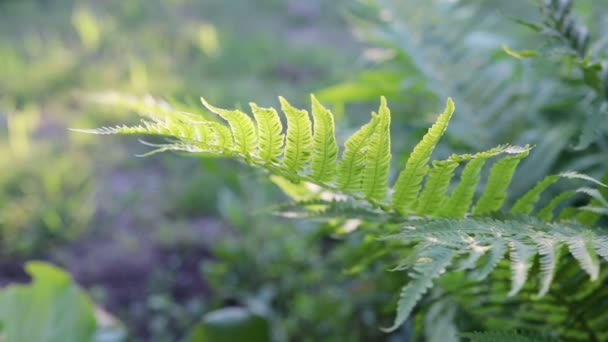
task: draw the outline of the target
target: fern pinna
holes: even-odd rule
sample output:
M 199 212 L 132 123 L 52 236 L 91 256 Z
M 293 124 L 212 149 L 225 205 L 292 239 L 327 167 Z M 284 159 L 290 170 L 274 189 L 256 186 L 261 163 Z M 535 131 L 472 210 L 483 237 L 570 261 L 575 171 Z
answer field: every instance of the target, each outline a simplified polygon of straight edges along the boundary
M 323 191 L 280 207 L 311 217 L 360 217 L 392 227 L 398 226 L 398 231 L 388 228 L 381 240 L 405 244 L 407 252 L 397 269 L 409 270 L 407 282 L 402 290 L 394 323 L 387 331 L 394 331 L 407 320 L 416 305 L 438 278 L 447 272 L 466 271 L 470 278 L 478 282 L 488 277 L 506 262 L 510 271 L 510 289 L 507 296 L 515 296 L 527 285 L 530 270 L 538 268 L 537 298 L 549 294 L 560 264 L 560 255 L 569 254 L 568 260 L 574 260 L 592 281 L 601 278 L 600 259 L 608 260 L 608 234 L 585 223 L 592 223 L 605 213 L 606 200 L 598 190 L 582 188 L 555 196 L 544 205 L 539 203 L 544 191 L 560 179 L 584 181 L 602 187 L 606 185 L 594 179 L 574 172 L 548 176 L 515 202 L 511 208 L 506 208 L 507 191 L 519 162 L 530 153 L 531 148 L 505 145 L 474 154 L 453 155 L 444 160 L 430 161 L 432 152 L 447 128 L 455 109 L 454 102 L 448 98 L 446 108 L 411 153 L 393 186 L 389 188 L 391 152 L 390 129 L 391 115 L 385 99 L 381 98 L 379 110 L 371 114 L 371 119 L 345 141 L 341 153 L 336 139 L 334 118 L 331 112 L 312 96 L 312 120 L 307 111 L 293 107 L 286 99 L 280 98 L 281 109 L 286 119 L 286 129 L 276 109 L 250 104 L 253 117 L 239 110 L 227 110 L 215 107 L 202 98 L 203 105 L 226 122 L 220 122 L 205 116 L 178 111 L 163 103 L 109 95 L 103 101 L 138 111 L 145 117 L 141 125 L 110 127 L 81 131 L 98 134 L 147 134 L 165 136 L 170 140 L 153 151 L 177 150 L 214 156 L 237 158 L 246 163 L 266 170 L 277 178 L 290 180 L 276 182 L 284 188 L 309 183 L 315 184 Z M 568 210 L 558 211 L 566 200 L 578 194 L 590 195 L 597 204 L 580 208 L 579 212 Z M 492 161 L 483 190 L 477 195 L 485 164 Z M 457 173 L 460 180 L 452 181 Z

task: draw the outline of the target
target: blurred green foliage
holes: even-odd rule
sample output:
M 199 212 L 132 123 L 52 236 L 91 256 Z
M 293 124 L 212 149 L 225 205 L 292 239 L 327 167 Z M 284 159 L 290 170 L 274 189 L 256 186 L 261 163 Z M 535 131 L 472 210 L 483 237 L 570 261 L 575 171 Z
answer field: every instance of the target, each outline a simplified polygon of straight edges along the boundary
M 89 163 L 85 156 L 64 144 L 57 146 L 49 146 L 34 137 L 45 133 L 41 127 L 39 109 L 32 107 L 28 107 L 23 110 L 12 110 L 7 113 L 7 127 L 3 130 L 7 138 L 0 141 L 0 166 L 2 173 L 0 180 L 0 256 L 29 256 L 38 255 L 58 243 L 76 239 L 89 228 L 90 221 L 93 214 L 92 193 L 93 183 L 88 176 Z
M 607 166 L 608 127 L 606 98 L 600 92 L 589 92 L 599 85 L 589 80 L 591 74 L 597 80 L 601 70 L 598 62 L 606 58 L 606 19 L 595 8 L 601 8 L 602 0 L 532 2 L 518 1 L 453 1 L 439 0 L 423 1 L 361 0 L 351 3 L 350 21 L 367 47 L 363 54 L 365 62 L 361 71 L 345 82 L 326 88 L 318 93 L 320 99 L 335 103 L 340 108 L 352 103 L 360 103 L 385 94 L 397 110 L 393 122 L 400 127 L 399 131 L 410 132 L 419 139 L 420 130 L 417 123 L 426 117 L 412 117 L 413 113 L 436 112 L 435 103 L 450 95 L 459 105 L 461 114 L 455 118 L 449 137 L 452 149 L 459 151 L 486 148 L 504 142 L 534 145 L 536 151 L 521 167 L 519 180 L 512 191 L 518 196 L 548 173 L 569 170 L 576 170 L 600 177 Z M 537 58 L 519 59 L 508 53 L 509 49 L 533 51 Z M 573 44 L 564 31 L 558 29 L 567 16 L 571 22 L 569 32 L 576 32 Z M 582 34 L 585 38 L 585 50 L 576 51 L 576 41 Z M 557 6 L 566 7 L 559 15 L 562 19 L 554 19 Z M 582 151 L 574 150 L 575 145 L 587 147 Z

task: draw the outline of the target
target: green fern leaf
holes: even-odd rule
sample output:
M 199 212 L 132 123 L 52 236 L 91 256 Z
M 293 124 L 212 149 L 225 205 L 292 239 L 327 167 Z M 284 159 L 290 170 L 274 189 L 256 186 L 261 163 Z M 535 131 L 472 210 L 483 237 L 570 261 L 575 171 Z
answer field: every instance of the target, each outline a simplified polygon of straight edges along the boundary
M 338 146 L 335 135 L 335 126 L 332 113 L 327 109 L 311 94 L 312 110 L 312 114 L 314 122 L 313 151 L 311 165 L 311 177 L 315 180 L 321 182 L 327 182 L 332 181 L 336 173 L 336 162 L 338 155 Z
M 594 225 L 600 218 L 603 215 L 608 215 L 608 199 L 604 198 L 603 194 L 599 190 L 585 187 L 576 190 L 577 192 L 586 194 L 592 198 L 591 202 L 589 205 L 579 208 L 584 211 L 580 213 L 576 216 L 578 221 L 582 222 L 590 226 Z
M 209 104 L 205 99 L 201 97 L 201 101 L 208 110 L 218 115 L 228 122 L 234 139 L 235 149 L 241 153 L 246 159 L 257 152 L 258 144 L 257 131 L 253 120 L 246 114 L 238 110 L 227 110 L 215 107 Z
M 402 325 L 406 321 L 414 307 L 420 299 L 428 290 L 433 284 L 433 280 L 441 275 L 450 264 L 456 253 L 451 249 L 440 246 L 433 246 L 432 248 L 426 249 L 420 254 L 413 271 L 410 275 L 412 279 L 407 285 L 403 287 L 398 304 L 397 315 L 392 326 L 383 330 L 387 332 L 392 332 Z
M 371 199 L 378 200 L 384 200 L 388 189 L 388 178 L 391 158 L 390 143 L 390 112 L 387 106 L 386 99 L 382 97 L 378 115 L 378 125 L 374 130 L 368 142 L 368 149 L 365 155 L 364 167 L 362 173 L 362 187 L 361 192 Z
M 530 214 L 533 210 L 535 205 L 538 201 L 542 192 L 561 178 L 576 179 L 589 181 L 601 186 L 606 186 L 605 184 L 589 176 L 575 172 L 568 171 L 557 175 L 546 176 L 543 180 L 539 182 L 516 202 L 511 210 L 512 214 Z
M 422 181 L 429 169 L 428 162 L 433 151 L 447 127 L 455 109 L 454 101 L 448 97 L 446 108 L 442 114 L 440 114 L 437 120 L 414 149 L 407 160 L 405 168 L 400 174 L 394 186 L 394 190 L 392 202 L 393 208 L 400 212 L 407 212 L 414 204 L 420 190 Z
M 288 101 L 282 97 L 279 97 L 282 110 L 287 118 L 287 123 L 286 142 L 284 152 L 283 163 L 289 172 L 297 173 L 304 170 L 311 157 L 312 137 L 311 122 L 307 111 L 297 109 L 290 105 Z
M 562 240 L 546 237 L 539 235 L 532 235 L 532 238 L 535 242 L 538 248 L 540 268 L 540 275 L 541 279 L 540 281 L 541 287 L 537 295 L 539 298 L 544 296 L 548 291 L 553 280 L 557 265 L 557 262 L 559 258 L 559 245 Z
M 537 215 L 538 218 L 547 221 L 553 220 L 554 215 L 554 211 L 557 206 L 563 202 L 577 194 L 577 191 L 567 191 L 560 194 L 551 200 L 547 205 L 540 209 Z
M 445 203 L 442 210 L 440 210 L 439 215 L 445 217 L 457 218 L 464 217 L 472 203 L 476 188 L 480 180 L 480 173 L 487 160 L 492 157 L 505 153 L 511 154 L 519 152 L 522 148 L 515 146 L 509 146 L 505 145 L 496 147 L 489 150 L 472 155 L 466 155 L 457 160 L 469 160 L 462 173 L 460 181 L 450 197 Z
M 542 192 L 546 189 L 553 184 L 558 181 L 559 177 L 558 175 L 551 175 L 546 177 L 541 181 L 538 182 L 535 187 L 530 190 L 525 194 L 516 202 L 511 210 L 512 214 L 530 214 L 533 210 L 535 205 L 538 201 Z
M 595 253 L 594 241 L 591 239 L 592 235 L 588 233 L 572 237 L 566 240 L 566 243 L 570 252 L 579 263 L 583 269 L 587 272 L 592 280 L 597 280 L 599 273 L 599 261 Z
M 450 160 L 444 161 L 433 161 L 433 167 L 430 171 L 423 190 L 420 197 L 416 210 L 416 213 L 422 215 L 434 215 L 441 207 L 442 203 L 445 199 L 447 190 L 451 180 L 454 175 L 454 171 L 460 163 Z
M 491 242 L 490 247 L 489 257 L 487 261 L 480 267 L 476 269 L 471 273 L 471 277 L 476 280 L 479 281 L 483 280 L 489 276 L 491 272 L 495 269 L 498 264 L 505 256 L 507 250 L 507 246 L 505 241 L 501 239 L 497 239 Z
M 497 210 L 501 208 L 506 198 L 506 190 L 510 184 L 515 170 L 522 159 L 528 155 L 529 150 L 527 145 L 520 153 L 516 153 L 515 155 L 506 157 L 496 162 L 491 169 L 489 177 L 484 191 L 473 210 L 473 215 L 480 215 L 489 213 Z
M 101 135 L 119 134 L 129 135 L 140 134 L 161 135 L 165 136 L 170 134 L 163 126 L 156 126 L 152 127 L 151 125 L 141 126 L 143 125 L 131 126 L 122 125 L 120 126 L 106 127 L 102 127 L 94 129 L 72 129 L 72 131 L 84 133 L 94 134 Z
M 259 157 L 266 162 L 271 163 L 278 162 L 279 157 L 283 151 L 284 140 L 283 127 L 278 114 L 274 108 L 263 108 L 254 103 L 249 103 L 257 124 L 259 140 Z
M 509 242 L 512 276 L 512 287 L 507 296 L 513 296 L 518 293 L 526 282 L 529 269 L 531 266 L 531 259 L 536 252 L 535 248 L 517 239 L 513 239 Z
M 364 167 L 365 158 L 367 150 L 366 149 L 367 143 L 380 121 L 377 115 L 373 115 L 370 122 L 363 126 L 346 140 L 342 157 L 338 165 L 338 175 L 337 180 L 339 188 L 343 190 L 359 191 L 361 187 L 362 171 Z
M 227 127 L 221 124 L 213 122 L 208 123 L 208 125 L 212 130 L 214 138 L 213 143 L 215 145 L 221 149 L 228 151 L 232 151 L 235 147 L 235 143 L 233 135 L 231 130 Z

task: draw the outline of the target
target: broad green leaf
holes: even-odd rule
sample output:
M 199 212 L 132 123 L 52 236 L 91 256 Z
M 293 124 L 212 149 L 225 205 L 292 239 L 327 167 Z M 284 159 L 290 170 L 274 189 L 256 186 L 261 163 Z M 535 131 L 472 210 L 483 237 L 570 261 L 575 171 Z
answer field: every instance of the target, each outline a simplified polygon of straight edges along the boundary
M 0 291 L 0 321 L 3 328 L 2 335 L 7 342 L 61 342 L 74 341 L 82 342 L 93 341 L 96 328 L 96 322 L 92 303 L 86 294 L 75 284 L 67 273 L 49 264 L 38 262 L 31 262 L 26 265 L 26 270 L 33 278 L 32 283 L 25 285 L 10 285 Z

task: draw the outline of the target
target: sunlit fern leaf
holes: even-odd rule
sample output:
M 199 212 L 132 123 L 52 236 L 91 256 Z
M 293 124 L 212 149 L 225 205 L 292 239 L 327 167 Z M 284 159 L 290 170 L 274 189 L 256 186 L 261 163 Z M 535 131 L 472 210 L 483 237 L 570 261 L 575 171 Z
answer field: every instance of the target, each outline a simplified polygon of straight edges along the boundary
M 304 170 L 311 156 L 312 140 L 312 134 L 311 121 L 307 111 L 294 108 L 285 98 L 279 97 L 282 109 L 287 119 L 287 125 L 286 140 L 283 159 L 283 163 L 289 171 L 296 173 Z
M 461 174 L 459 183 L 449 198 L 444 200 L 445 202 L 439 213 L 440 216 L 456 218 L 463 217 L 468 211 L 472 203 L 476 188 L 480 180 L 480 172 L 488 159 L 504 153 L 511 154 L 520 151 L 520 147 L 504 145 L 496 147 L 486 151 L 471 155 L 466 158 L 459 158 L 459 160 L 469 160 Z
M 215 107 L 209 104 L 205 99 L 201 97 L 201 101 L 208 110 L 218 115 L 228 122 L 233 136 L 234 138 L 235 148 L 246 158 L 257 152 L 258 143 L 257 132 L 254 122 L 248 115 L 238 110 L 227 110 Z
M 214 138 L 212 143 L 220 148 L 220 149 L 230 151 L 235 148 L 235 144 L 233 134 L 229 128 L 219 123 L 212 122 L 207 125 L 212 129 L 212 134 Z
M 214 150 L 213 147 L 202 149 L 195 145 L 184 143 L 179 142 L 173 143 L 155 144 L 139 141 L 143 144 L 147 146 L 155 147 L 156 148 L 148 152 L 135 155 L 138 157 L 147 157 L 155 154 L 164 152 L 168 151 L 179 152 L 195 153 L 206 154 L 216 154 L 225 153 L 224 151 Z
M 392 205 L 397 211 L 406 212 L 413 206 L 420 190 L 422 181 L 429 169 L 428 162 L 433 151 L 446 129 L 455 109 L 454 103 L 452 99 L 448 98 L 445 110 L 439 116 L 436 121 L 412 151 L 406 163 L 405 169 L 400 174 L 394 186 L 394 191 L 392 199 Z
M 397 309 L 397 315 L 392 326 L 383 330 L 390 332 L 395 330 L 401 326 L 408 318 L 415 305 L 433 284 L 433 280 L 441 275 L 450 264 L 457 253 L 453 250 L 442 246 L 435 246 L 423 250 L 420 254 L 410 274 L 411 280 L 402 288 Z
M 164 122 L 152 122 L 143 120 L 141 125 L 133 126 L 126 126 L 126 125 L 111 127 L 104 127 L 96 129 L 74 129 L 74 131 L 96 134 L 105 134 L 132 135 L 136 134 L 149 135 L 157 135 L 169 138 L 174 138 L 189 141 L 191 145 L 197 145 L 201 150 L 207 147 L 211 147 L 209 138 L 213 131 L 209 126 L 202 124 L 190 124 L 186 125 L 169 120 Z M 212 149 L 216 152 L 222 153 L 216 149 Z
M 293 200 L 297 202 L 306 200 L 319 199 L 321 194 L 321 188 L 308 182 L 304 182 L 294 183 L 283 177 L 276 175 L 270 176 L 270 180 L 276 185 L 288 196 Z
M 355 201 L 347 200 L 326 200 L 317 198 L 312 199 L 297 201 L 274 206 L 273 211 L 279 216 L 291 218 L 305 218 L 325 220 L 332 220 L 337 218 L 354 219 L 363 219 L 368 221 L 381 222 L 390 220 L 390 216 L 388 216 L 383 212 L 371 207 L 363 205 Z
M 483 193 L 477 202 L 473 210 L 473 214 L 478 215 L 484 214 L 499 210 L 502 206 L 507 196 L 506 191 L 511 181 L 517 167 L 521 160 L 527 156 L 529 152 L 527 145 L 521 152 L 504 158 L 495 163 L 491 169 L 485 189 Z
M 346 190 L 359 191 L 361 188 L 361 180 L 367 149 L 367 145 L 368 141 L 374 132 L 380 120 L 377 116 L 372 116 L 371 120 L 347 139 L 344 145 L 345 147 L 338 165 L 338 174 L 337 181 L 340 188 Z
M 444 161 L 433 161 L 433 166 L 430 170 L 423 189 L 420 195 L 415 213 L 422 215 L 434 215 L 441 207 L 446 197 L 446 193 L 451 180 L 454 175 L 454 171 L 460 163 L 450 160 Z
M 389 173 L 391 156 L 390 145 L 390 112 L 387 106 L 386 99 L 382 96 L 380 108 L 377 115 L 379 123 L 373 132 L 368 142 L 368 149 L 365 155 L 364 167 L 362 173 L 362 185 L 361 192 L 369 198 L 377 200 L 384 200 L 388 189 L 388 177 Z
M 133 126 L 119 125 L 121 126 L 106 127 L 102 127 L 94 129 L 73 129 L 74 131 L 78 132 L 102 135 L 106 135 L 113 134 L 111 135 L 120 134 L 130 135 L 139 134 L 162 135 L 164 136 L 171 135 L 161 126 L 152 128 L 140 125 Z
M 461 333 L 460 336 L 471 342 L 549 342 L 554 341 L 539 335 L 527 334 L 515 331 L 489 331 L 485 332 L 481 332 Z
M 250 106 L 255 119 L 257 123 L 259 142 L 259 148 L 258 155 L 263 160 L 270 163 L 278 162 L 280 156 L 283 152 L 284 139 L 283 128 L 279 115 L 274 108 L 264 108 L 260 107 L 254 103 L 250 103 Z
M 338 155 L 338 145 L 336 140 L 334 119 L 332 113 L 326 108 L 311 94 L 312 110 L 312 114 L 314 121 L 313 152 L 311 160 L 311 177 L 315 180 L 322 182 L 327 182 L 332 181 L 336 173 L 336 163 Z

